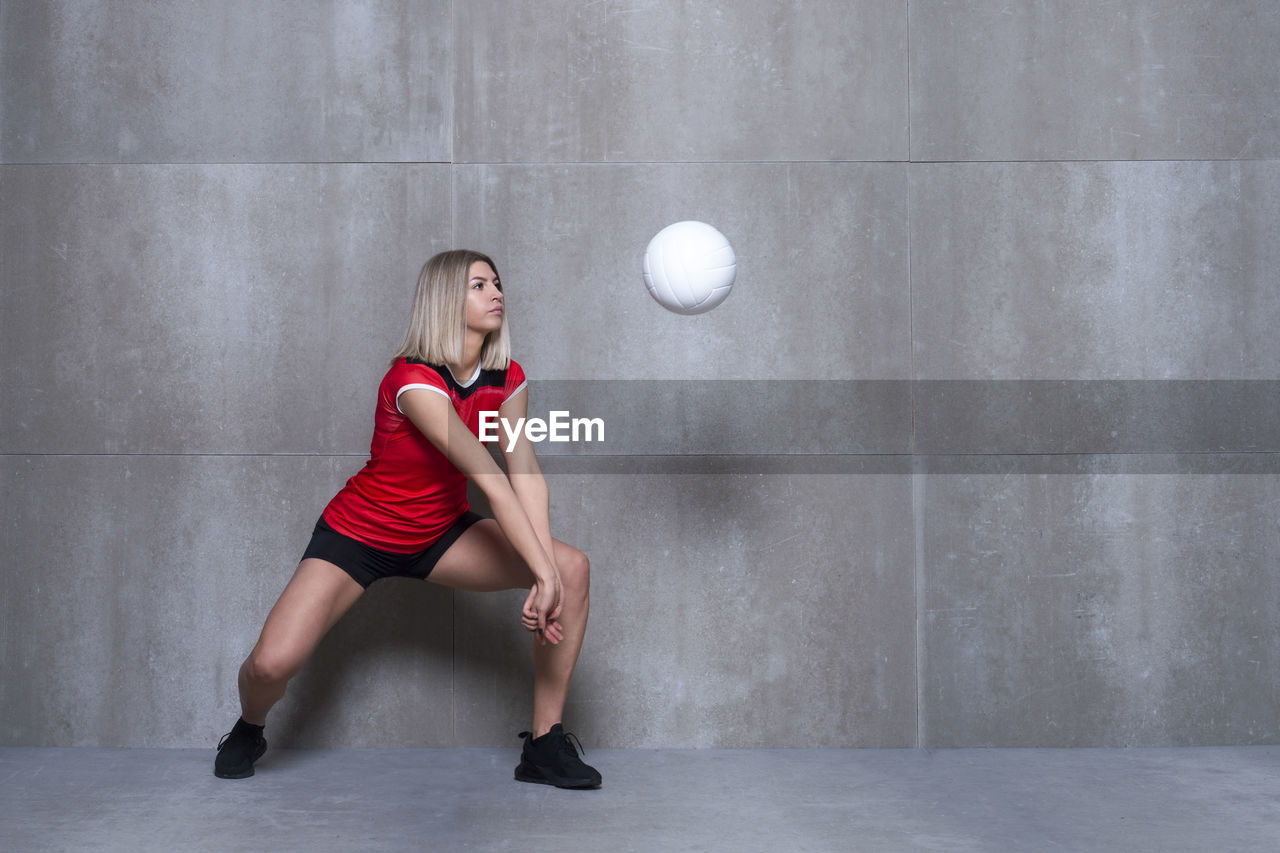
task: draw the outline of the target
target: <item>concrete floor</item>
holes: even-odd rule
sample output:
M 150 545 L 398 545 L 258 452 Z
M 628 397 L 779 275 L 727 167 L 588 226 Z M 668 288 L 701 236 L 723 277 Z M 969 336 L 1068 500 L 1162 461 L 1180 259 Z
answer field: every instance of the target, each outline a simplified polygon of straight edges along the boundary
M 862 750 L 591 750 L 587 757 L 605 776 L 605 788 L 587 792 L 562 791 L 512 781 L 515 749 L 270 751 L 249 780 L 223 781 L 212 776 L 213 750 L 0 749 L 0 851 L 356 851 L 375 850 L 490 851 L 771 851 L 1081 851 L 1269 851 L 1280 849 L 1280 747 L 1120 750 L 960 750 L 935 752 Z

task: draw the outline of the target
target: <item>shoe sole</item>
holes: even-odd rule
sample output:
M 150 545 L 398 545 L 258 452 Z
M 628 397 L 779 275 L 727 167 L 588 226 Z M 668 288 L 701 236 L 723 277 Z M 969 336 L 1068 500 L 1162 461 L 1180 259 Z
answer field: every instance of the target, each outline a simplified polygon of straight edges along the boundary
M 556 787 L 561 789 L 584 790 L 601 788 L 601 782 L 589 780 L 552 779 L 540 774 L 536 775 L 523 771 L 518 767 L 515 772 L 514 778 L 518 781 L 536 784 L 542 784 Z
M 255 772 L 251 766 L 247 772 L 233 773 L 220 772 L 215 769 L 215 776 L 219 778 L 228 779 L 240 779 L 252 777 Z

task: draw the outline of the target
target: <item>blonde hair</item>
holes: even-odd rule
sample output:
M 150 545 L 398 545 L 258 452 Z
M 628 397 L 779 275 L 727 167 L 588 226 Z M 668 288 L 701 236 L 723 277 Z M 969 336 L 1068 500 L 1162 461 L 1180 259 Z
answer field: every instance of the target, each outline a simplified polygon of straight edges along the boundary
M 392 363 L 401 358 L 417 359 L 433 365 L 456 363 L 461 360 L 466 327 L 466 307 L 469 267 L 477 261 L 488 264 L 497 277 L 498 272 L 491 258 L 479 252 L 468 250 L 450 250 L 431 257 L 424 265 L 420 273 L 408 327 Z M 486 369 L 506 369 L 511 358 L 506 314 L 504 311 L 500 328 L 486 336 L 481 353 L 481 368 Z

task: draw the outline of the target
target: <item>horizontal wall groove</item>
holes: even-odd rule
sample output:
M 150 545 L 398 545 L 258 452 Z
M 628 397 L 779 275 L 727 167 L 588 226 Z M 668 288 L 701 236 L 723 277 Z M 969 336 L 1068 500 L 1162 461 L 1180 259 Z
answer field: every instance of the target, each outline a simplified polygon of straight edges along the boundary
M 649 454 L 542 454 L 539 458 L 542 471 L 549 476 L 740 476 L 744 475 L 857 477 L 866 476 L 965 475 L 1037 476 L 1044 475 L 1102 476 L 1189 475 L 1280 475 L 1280 451 L 1212 452 L 1040 453 L 996 453 L 694 454 L 675 455 Z M 140 454 L 4 454 L 0 458 L 17 461 L 90 460 L 178 460 L 188 462 L 256 460 L 266 462 L 341 460 L 352 471 L 367 458 L 367 454 Z
M 14 161 L 0 163 L 0 167 L 45 167 L 68 166 L 109 167 L 279 166 L 423 166 L 486 167 L 490 166 L 539 167 L 679 166 L 822 165 L 972 165 L 1142 163 L 1278 163 L 1279 158 L 1216 158 L 1169 157 L 1165 158 L 1131 158 L 978 159 L 956 160 L 928 159 L 860 159 L 740 160 L 566 161 L 348 161 L 163 161 Z

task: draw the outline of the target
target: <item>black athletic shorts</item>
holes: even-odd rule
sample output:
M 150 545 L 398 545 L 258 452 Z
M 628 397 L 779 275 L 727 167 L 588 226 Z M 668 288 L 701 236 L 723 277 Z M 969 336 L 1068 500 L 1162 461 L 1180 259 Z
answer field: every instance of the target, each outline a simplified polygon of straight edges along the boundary
M 373 547 L 333 530 L 321 516 L 314 529 L 313 534 L 302 559 L 318 558 L 339 566 L 363 587 L 367 587 L 375 581 L 390 577 L 426 578 L 449 547 L 473 524 L 484 517 L 468 510 L 435 541 L 426 548 L 415 553 L 406 554 L 388 551 Z

